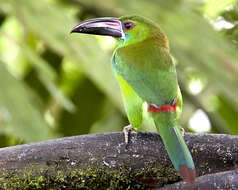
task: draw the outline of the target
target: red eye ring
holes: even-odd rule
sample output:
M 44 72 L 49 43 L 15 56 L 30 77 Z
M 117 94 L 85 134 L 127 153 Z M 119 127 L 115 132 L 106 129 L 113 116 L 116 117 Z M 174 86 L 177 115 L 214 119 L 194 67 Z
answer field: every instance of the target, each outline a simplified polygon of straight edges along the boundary
M 128 21 L 124 21 L 123 24 L 124 31 L 125 29 L 126 31 L 129 30 L 133 29 L 136 25 L 132 22 Z

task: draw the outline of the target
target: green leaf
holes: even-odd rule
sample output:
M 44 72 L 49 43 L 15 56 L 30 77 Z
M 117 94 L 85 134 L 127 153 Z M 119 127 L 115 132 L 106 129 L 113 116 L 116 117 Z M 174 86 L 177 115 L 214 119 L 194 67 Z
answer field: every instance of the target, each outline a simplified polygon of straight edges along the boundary
M 32 97 L 36 97 L 31 90 L 26 87 L 22 82 L 16 79 L 9 73 L 5 67 L 3 62 L 0 62 L 0 85 L 1 89 L 0 96 L 0 118 L 1 122 L 0 125 L 0 129 L 6 133 L 10 133 L 16 137 L 20 138 L 27 142 L 39 141 L 55 137 L 47 124 L 44 120 L 42 114 L 34 103 Z
M 207 15 L 208 16 L 212 18 L 214 18 L 218 16 L 219 14 L 223 13 L 228 6 L 231 6 L 236 2 L 238 1 L 234 0 L 207 0 L 207 1 L 204 5 L 204 11 Z
M 64 95 L 60 90 L 55 84 L 56 74 L 54 70 L 48 65 L 46 61 L 44 61 L 41 57 L 28 47 L 27 46 L 23 44 L 21 49 L 22 51 L 25 55 L 30 61 L 34 68 L 35 66 L 37 73 L 38 71 L 39 78 L 48 90 L 52 96 L 54 98 L 69 111 L 73 111 L 76 109 L 75 108 L 72 102 L 67 98 Z
M 122 109 L 122 103 L 118 84 L 117 84 L 110 67 L 110 57 L 98 44 L 95 38 L 85 36 L 75 35 L 69 35 L 70 30 L 78 23 L 74 17 L 65 13 L 65 9 L 57 4 L 51 6 L 45 1 L 18 0 L 13 3 L 15 9 L 14 13 L 17 12 L 21 15 L 22 20 L 27 27 L 38 35 L 47 45 L 60 54 L 64 55 L 71 58 L 74 62 L 78 62 L 78 65 L 87 76 L 103 91 L 107 94 L 115 105 Z M 115 94 L 115 90 L 119 92 Z

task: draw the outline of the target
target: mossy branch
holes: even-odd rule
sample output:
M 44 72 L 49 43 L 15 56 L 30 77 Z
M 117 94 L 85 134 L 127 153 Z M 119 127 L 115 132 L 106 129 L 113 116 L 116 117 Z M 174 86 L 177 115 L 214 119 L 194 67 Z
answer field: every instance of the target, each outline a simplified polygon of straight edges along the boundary
M 9 147 L 0 149 L 0 189 L 18 189 L 24 187 L 25 189 L 38 188 L 50 188 L 61 189 L 68 188 L 77 189 L 81 188 L 96 189 L 105 189 L 110 186 L 113 189 L 126 189 L 127 186 L 133 189 L 138 189 L 149 187 L 159 187 L 180 181 L 180 179 L 173 168 L 158 134 L 149 132 L 131 133 L 130 143 L 126 148 L 125 146 L 123 133 L 110 133 L 69 137 L 42 142 Z M 185 134 L 186 141 L 194 159 L 198 176 L 232 170 L 235 170 L 238 162 L 238 136 L 224 135 L 192 134 Z M 197 178 L 196 184 L 200 183 L 200 178 Z M 234 171 L 233 175 L 238 175 Z

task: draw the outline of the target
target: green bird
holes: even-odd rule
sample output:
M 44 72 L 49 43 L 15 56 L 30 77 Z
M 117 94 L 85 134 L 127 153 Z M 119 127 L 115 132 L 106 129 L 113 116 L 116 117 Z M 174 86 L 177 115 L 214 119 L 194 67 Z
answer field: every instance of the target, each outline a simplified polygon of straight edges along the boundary
M 71 33 L 81 33 L 110 36 L 114 37 L 118 40 L 118 45 L 115 50 L 112 57 L 112 68 L 115 75 L 119 82 L 127 116 L 130 123 L 125 129 L 126 144 L 128 141 L 128 133 L 131 128 L 136 129 L 142 123 L 143 103 L 146 102 L 149 115 L 153 120 L 160 135 L 173 165 L 183 179 L 189 184 L 194 184 L 196 174 L 193 160 L 183 138 L 182 133 L 178 125 L 182 110 L 182 98 L 179 87 L 177 77 L 174 61 L 170 54 L 168 40 L 166 36 L 158 26 L 149 20 L 138 16 L 125 16 L 118 18 L 97 18 L 85 21 L 76 26 L 72 29 Z

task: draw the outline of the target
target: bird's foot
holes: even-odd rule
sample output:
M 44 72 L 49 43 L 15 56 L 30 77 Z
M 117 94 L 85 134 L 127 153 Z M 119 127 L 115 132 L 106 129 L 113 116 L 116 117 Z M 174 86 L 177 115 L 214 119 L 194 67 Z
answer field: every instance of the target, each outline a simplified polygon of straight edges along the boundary
M 184 137 L 185 132 L 184 128 L 181 127 L 180 129 L 183 137 Z
M 132 130 L 132 126 L 131 125 L 127 125 L 129 126 L 125 126 L 123 129 L 123 132 L 125 137 L 125 141 L 126 145 L 127 145 L 129 141 L 129 137 L 130 133 Z

